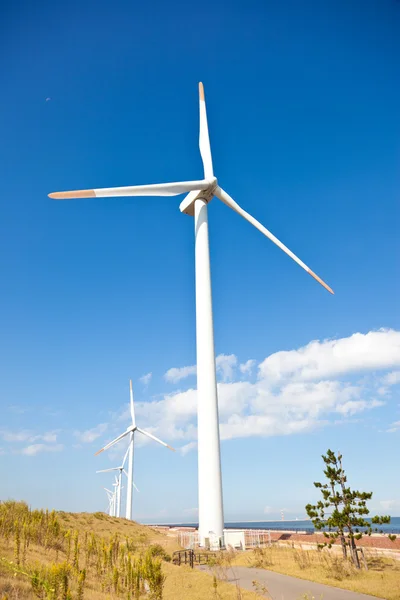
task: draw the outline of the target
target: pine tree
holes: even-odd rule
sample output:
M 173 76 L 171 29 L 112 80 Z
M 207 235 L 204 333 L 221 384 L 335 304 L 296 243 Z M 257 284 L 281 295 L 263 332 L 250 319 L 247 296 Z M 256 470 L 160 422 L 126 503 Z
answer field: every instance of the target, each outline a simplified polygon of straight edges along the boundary
M 324 472 L 328 482 L 323 484 L 315 481 L 314 486 L 321 491 L 323 499 L 315 505 L 308 504 L 305 508 L 314 525 L 315 529 L 322 530 L 324 535 L 329 541 L 321 545 L 331 547 L 336 539 L 340 539 L 344 559 L 347 559 L 347 548 L 349 548 L 351 559 L 357 569 L 361 568 L 355 540 L 360 540 L 363 535 L 358 528 L 364 528 L 367 534 L 371 536 L 372 524 L 379 525 L 390 522 L 390 516 L 375 516 L 368 522 L 365 517 L 370 513 L 366 504 L 372 497 L 372 492 L 363 492 L 351 490 L 347 482 L 347 477 L 342 466 L 342 455 L 328 450 L 326 455 L 322 455 L 326 468 Z M 396 536 L 389 536 L 392 541 Z

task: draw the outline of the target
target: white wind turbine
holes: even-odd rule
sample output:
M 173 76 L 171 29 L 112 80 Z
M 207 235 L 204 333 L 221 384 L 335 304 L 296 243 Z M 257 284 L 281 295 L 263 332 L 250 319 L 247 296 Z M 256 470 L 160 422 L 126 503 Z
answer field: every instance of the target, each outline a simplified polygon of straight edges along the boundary
M 117 502 L 116 503 L 116 515 L 114 516 L 120 517 L 121 511 L 121 501 L 122 479 L 122 472 L 126 475 L 129 481 L 129 476 L 124 468 L 125 462 L 129 452 L 130 447 L 129 446 L 124 456 L 123 462 L 120 466 L 102 470 L 96 471 L 96 473 L 106 473 L 115 471 L 119 471 L 117 478 L 118 483 L 118 487 L 116 488 L 117 494 L 116 498 Z M 134 482 L 132 482 L 134 488 L 139 492 L 139 491 Z
M 194 217 L 195 233 L 196 328 L 197 376 L 198 420 L 198 473 L 199 495 L 199 537 L 202 544 L 208 535 L 213 535 L 223 542 L 223 510 L 218 409 L 213 325 L 208 226 L 208 204 L 214 196 L 247 220 L 282 250 L 332 294 L 333 290 L 302 261 L 258 221 L 243 209 L 219 186 L 213 171 L 203 84 L 199 83 L 200 107 L 200 135 L 199 142 L 204 171 L 204 179 L 196 181 L 83 190 L 53 193 L 48 195 L 55 199 L 62 199 L 131 196 L 172 196 L 188 193 L 180 205 L 180 211 Z
M 109 501 L 108 509 L 109 511 L 109 516 L 114 516 L 115 496 L 115 492 L 111 492 L 113 491 L 106 489 L 108 488 L 104 488 L 105 492 L 106 491 Z
M 97 452 L 94 454 L 97 455 L 113 446 L 115 444 L 128 435 L 130 436 L 129 446 L 125 455 L 122 467 L 117 467 L 109 470 L 120 470 L 120 477 L 121 477 L 126 457 L 129 456 L 128 469 L 126 474 L 128 479 L 127 491 L 126 514 L 126 518 L 130 520 L 132 519 L 132 487 L 134 486 L 137 491 L 138 490 L 133 481 L 133 468 L 134 446 L 134 436 L 136 432 L 139 432 L 173 451 L 176 450 L 152 434 L 136 426 L 133 396 L 132 382 L 130 379 L 130 409 L 132 424 L 128 427 L 126 431 L 110 442 Z

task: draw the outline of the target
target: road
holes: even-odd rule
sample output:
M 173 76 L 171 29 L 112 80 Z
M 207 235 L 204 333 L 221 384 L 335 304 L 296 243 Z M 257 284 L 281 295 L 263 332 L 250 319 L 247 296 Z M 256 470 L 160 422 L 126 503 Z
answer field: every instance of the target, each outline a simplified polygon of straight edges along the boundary
M 267 598 L 274 600 L 378 600 L 375 596 L 352 592 L 346 590 L 301 579 L 262 569 L 236 566 L 226 571 L 227 579 L 223 578 L 229 582 L 234 583 L 238 582 L 240 587 L 247 590 L 256 591 L 252 582 L 256 581 L 267 588 L 268 593 L 262 594 Z M 199 570 L 210 571 L 211 569 L 206 566 L 198 566 Z

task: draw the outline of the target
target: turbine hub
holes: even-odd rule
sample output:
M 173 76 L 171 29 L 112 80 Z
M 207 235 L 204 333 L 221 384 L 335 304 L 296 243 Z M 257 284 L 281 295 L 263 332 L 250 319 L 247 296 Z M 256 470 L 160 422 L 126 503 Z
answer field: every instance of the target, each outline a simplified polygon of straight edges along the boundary
M 204 190 L 195 190 L 190 192 L 180 204 L 180 211 L 190 216 L 194 216 L 194 204 L 197 199 L 202 199 L 208 204 L 211 200 L 215 194 L 215 190 L 217 187 L 217 179 L 215 178 L 208 180 L 209 186 Z

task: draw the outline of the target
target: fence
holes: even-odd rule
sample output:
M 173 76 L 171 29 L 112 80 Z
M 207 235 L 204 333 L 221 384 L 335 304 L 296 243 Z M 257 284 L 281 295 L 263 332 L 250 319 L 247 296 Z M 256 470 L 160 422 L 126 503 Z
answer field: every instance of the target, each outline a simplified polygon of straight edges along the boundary
M 225 545 L 243 549 L 269 545 L 271 545 L 271 535 L 270 531 L 264 530 L 224 530 L 225 541 Z M 197 531 L 184 531 L 179 533 L 179 543 L 183 548 L 195 550 L 200 547 L 199 540 L 199 536 Z M 211 549 L 215 549 L 218 545 L 217 541 L 209 539 L 209 544 Z
M 215 553 L 206 553 L 196 552 L 193 550 L 184 550 L 182 551 L 177 551 L 173 553 L 172 560 L 173 563 L 179 566 L 183 564 L 188 565 L 193 568 L 195 564 L 201 565 L 202 564 L 208 564 L 211 558 L 215 558 Z
M 267 545 L 271 545 L 271 532 L 264 530 L 245 530 L 245 547 L 248 548 L 258 547 Z

